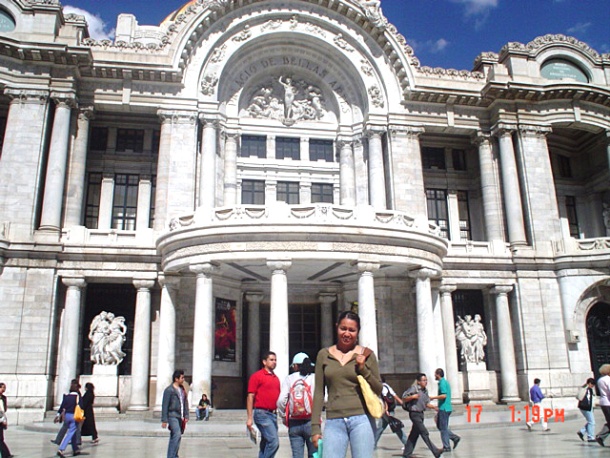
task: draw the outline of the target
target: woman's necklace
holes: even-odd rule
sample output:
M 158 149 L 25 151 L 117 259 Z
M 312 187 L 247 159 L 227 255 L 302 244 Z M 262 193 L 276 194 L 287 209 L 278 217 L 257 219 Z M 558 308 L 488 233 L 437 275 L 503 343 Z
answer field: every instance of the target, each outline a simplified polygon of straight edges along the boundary
M 345 352 L 337 347 L 337 350 L 341 353 L 340 358 L 341 363 L 343 363 L 346 357 L 349 355 L 351 356 L 352 353 L 355 347 L 351 349 L 350 349 Z

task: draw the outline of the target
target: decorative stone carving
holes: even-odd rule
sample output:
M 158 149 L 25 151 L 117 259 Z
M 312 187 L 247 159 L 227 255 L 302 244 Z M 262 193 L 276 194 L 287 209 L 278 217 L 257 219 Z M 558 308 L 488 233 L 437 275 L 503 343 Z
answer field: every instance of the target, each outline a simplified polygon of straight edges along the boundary
M 361 59 L 361 69 L 362 73 L 368 76 L 372 76 L 373 74 L 373 70 L 369 62 L 365 59 Z
M 383 29 L 387 26 L 388 22 L 386 18 L 383 15 L 380 4 L 381 4 L 380 0 L 357 0 L 363 10 L 367 18 L 375 27 Z
M 224 44 L 222 46 L 215 49 L 211 56 L 210 61 L 214 63 L 216 63 L 221 62 L 224 58 L 227 47 L 227 46 L 228 45 Z
M 326 113 L 325 104 L 322 92 L 319 88 L 303 80 L 295 81 L 290 76 L 280 76 L 277 82 L 271 80 L 255 92 L 248 105 L 247 112 L 253 117 L 279 120 L 286 125 L 293 125 L 296 121 L 307 120 L 318 120 L 323 118 Z M 284 94 L 280 96 L 282 89 Z
M 277 29 L 282 26 L 283 22 L 284 21 L 279 20 L 275 20 L 271 19 L 266 22 L 261 26 L 261 30 L 264 31 L 269 30 L 273 30 Z
M 385 104 L 382 95 L 380 88 L 376 85 L 369 87 L 368 92 L 374 106 L 379 108 L 383 108 Z
M 244 29 L 238 34 L 237 35 L 233 37 L 233 41 L 240 42 L 242 42 L 248 40 L 252 35 L 252 33 L 249 25 L 245 25 Z
M 353 52 L 354 48 L 344 39 L 342 34 L 340 32 L 333 40 L 336 46 L 346 51 L 347 52 Z
M 215 92 L 215 88 L 218 82 L 218 78 L 215 73 L 211 74 L 205 75 L 201 83 L 201 92 L 205 95 L 213 95 Z
M 117 317 L 111 312 L 107 312 L 103 311 L 92 320 L 88 337 L 91 342 L 91 350 L 90 359 L 94 364 L 105 365 L 116 365 L 120 364 L 126 355 L 122 350 L 122 346 L 126 339 L 125 336 L 127 330 L 124 317 Z
M 473 321 L 471 315 L 467 315 L 463 318 L 458 315 L 455 332 L 457 343 L 460 349 L 461 360 L 465 363 L 483 363 L 485 359 L 485 355 L 484 348 L 487 344 L 487 337 L 481 320 L 481 316 L 476 314 Z
M 230 4 L 231 0 L 201 0 L 201 4 L 202 4 L 204 8 L 208 8 L 212 11 L 218 11 L 222 9 L 226 6 Z
M 312 23 L 307 23 L 305 28 L 309 33 L 318 35 L 324 38 L 326 35 L 325 31 L 319 26 Z

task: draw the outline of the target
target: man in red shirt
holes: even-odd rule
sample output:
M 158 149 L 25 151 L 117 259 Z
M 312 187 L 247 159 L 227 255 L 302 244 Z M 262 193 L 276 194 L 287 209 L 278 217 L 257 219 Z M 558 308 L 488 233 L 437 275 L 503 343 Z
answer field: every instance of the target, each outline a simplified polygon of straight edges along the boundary
M 269 351 L 263 355 L 262 363 L 264 368 L 251 375 L 248 385 L 247 406 L 247 428 L 252 432 L 253 422 L 260 432 L 261 436 L 259 458 L 273 458 L 277 452 L 279 447 L 279 443 L 276 408 L 278 398 L 280 394 L 280 380 L 273 372 L 277 364 L 276 353 Z

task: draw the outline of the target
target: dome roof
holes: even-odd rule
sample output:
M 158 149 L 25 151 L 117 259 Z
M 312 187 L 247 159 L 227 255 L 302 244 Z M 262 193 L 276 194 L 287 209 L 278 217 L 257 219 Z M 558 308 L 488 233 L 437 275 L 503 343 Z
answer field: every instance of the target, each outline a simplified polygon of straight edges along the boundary
M 188 7 L 197 3 L 197 0 L 190 0 L 181 7 L 178 9 L 169 14 L 161 23 L 161 25 L 165 24 L 165 23 L 174 21 L 178 15 L 184 12 Z

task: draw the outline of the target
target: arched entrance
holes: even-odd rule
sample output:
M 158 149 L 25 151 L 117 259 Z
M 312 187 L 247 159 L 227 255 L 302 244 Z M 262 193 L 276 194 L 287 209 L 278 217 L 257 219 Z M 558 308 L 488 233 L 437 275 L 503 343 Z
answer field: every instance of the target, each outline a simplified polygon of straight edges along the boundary
M 587 326 L 587 336 L 592 370 L 596 377 L 599 376 L 599 367 L 603 364 L 610 363 L 610 304 L 605 302 L 599 302 L 591 308 L 587 316 L 586 324 Z

